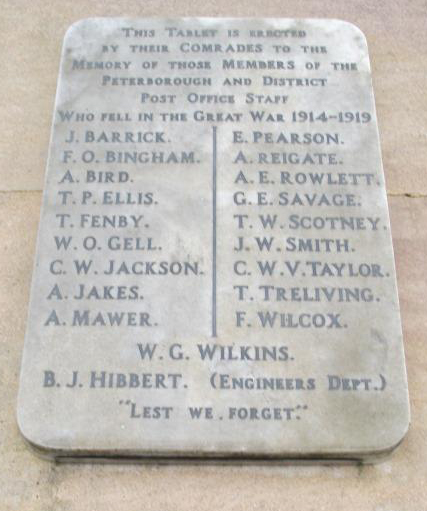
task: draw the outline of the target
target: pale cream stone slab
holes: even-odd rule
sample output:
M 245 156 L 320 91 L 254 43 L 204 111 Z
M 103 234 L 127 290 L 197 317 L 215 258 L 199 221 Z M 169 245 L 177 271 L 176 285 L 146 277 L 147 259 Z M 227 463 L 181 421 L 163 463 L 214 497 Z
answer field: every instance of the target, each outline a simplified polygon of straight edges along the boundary
M 250 19 L 93 19 L 80 21 L 68 30 L 64 43 L 21 377 L 18 419 L 23 436 L 40 452 L 55 458 L 172 457 L 372 460 L 386 454 L 399 444 L 408 427 L 409 409 L 393 255 L 366 41 L 356 26 L 336 20 Z

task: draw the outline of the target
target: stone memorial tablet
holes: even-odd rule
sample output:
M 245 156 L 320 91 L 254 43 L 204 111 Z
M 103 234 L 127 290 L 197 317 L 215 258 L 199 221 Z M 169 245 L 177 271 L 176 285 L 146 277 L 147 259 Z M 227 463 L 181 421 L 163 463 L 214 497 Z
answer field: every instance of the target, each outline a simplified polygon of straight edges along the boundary
M 112 458 L 250 458 L 372 461 L 390 452 L 402 441 L 409 423 L 408 397 L 392 245 L 367 47 L 363 33 L 351 23 L 335 20 L 271 19 L 93 19 L 76 22 L 67 32 L 62 55 L 22 367 L 17 419 L 23 436 L 40 453 L 57 459 Z

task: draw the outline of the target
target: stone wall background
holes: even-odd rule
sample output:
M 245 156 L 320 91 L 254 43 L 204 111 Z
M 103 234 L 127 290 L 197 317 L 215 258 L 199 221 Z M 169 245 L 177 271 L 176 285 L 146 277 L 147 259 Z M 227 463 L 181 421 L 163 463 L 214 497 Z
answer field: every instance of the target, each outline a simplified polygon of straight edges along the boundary
M 0 0 L 0 124 L 0 411 L 0 509 L 7 511 L 188 511 L 197 510 L 252 511 L 288 510 L 309 511 L 427 511 L 427 351 L 424 344 L 427 327 L 426 290 L 427 256 L 427 138 L 427 2 L 423 0 L 382 0 L 377 2 L 342 0 L 263 0 L 217 0 L 212 4 L 199 0 L 115 0 Z M 374 466 L 285 466 L 256 464 L 242 465 L 59 465 L 38 459 L 24 444 L 17 429 L 15 415 L 17 390 L 36 237 L 62 39 L 67 27 L 76 20 L 93 16 L 177 17 L 182 16 L 225 16 L 339 18 L 357 24 L 368 39 L 391 218 L 401 304 L 412 416 L 410 432 L 401 446 L 389 460 Z

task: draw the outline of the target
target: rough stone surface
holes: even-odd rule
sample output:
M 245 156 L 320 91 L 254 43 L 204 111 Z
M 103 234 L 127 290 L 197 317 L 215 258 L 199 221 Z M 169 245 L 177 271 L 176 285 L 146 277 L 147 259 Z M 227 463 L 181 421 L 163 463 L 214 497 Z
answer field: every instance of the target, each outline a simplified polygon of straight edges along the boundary
M 43 182 L 62 40 L 65 32 L 71 23 L 85 17 L 102 16 L 156 17 L 201 16 L 234 16 L 314 18 L 336 18 L 355 23 L 367 37 L 370 51 L 384 162 L 389 192 L 404 193 L 409 188 L 420 193 L 427 193 L 427 185 L 423 163 L 427 158 L 427 145 L 423 128 L 427 121 L 427 109 L 425 103 L 425 75 L 423 71 L 427 41 L 427 34 L 424 28 L 425 6 L 421 0 L 416 0 L 407 4 L 397 1 L 367 5 L 365 1 L 326 3 L 320 8 L 315 0 L 299 4 L 295 1 L 287 4 L 285 12 L 281 3 L 273 0 L 263 3 L 262 8 L 255 3 L 229 3 L 223 0 L 212 5 L 195 2 L 188 4 L 171 0 L 159 2 L 154 0 L 145 2 L 142 8 L 139 1 L 127 0 L 119 5 L 111 1 L 95 1 L 88 4 L 83 0 L 78 0 L 58 10 L 55 0 L 46 2 L 4 1 L 1 24 L 5 29 L 2 35 L 4 43 L 1 50 L 8 71 L 0 83 L 1 95 L 9 99 L 0 106 L 6 129 L 0 143 L 1 188 L 8 190 L 41 190 Z M 29 75 L 38 77 L 35 88 L 28 83 Z M 15 170 L 11 176 L 8 171 L 10 160 L 14 162 Z M 25 140 L 26 150 L 22 151 L 21 140 Z M 402 121 L 408 128 L 402 132 Z
M 368 38 L 388 191 L 396 261 L 413 421 L 409 434 L 401 447 L 390 460 L 375 466 L 353 467 L 303 467 L 143 466 L 57 465 L 35 458 L 24 444 L 17 428 L 15 414 L 18 376 L 22 351 L 37 226 L 41 202 L 41 193 L 2 193 L 0 198 L 1 232 L 1 319 L 0 392 L 3 404 L 0 410 L 0 454 L 3 468 L 0 472 L 0 493 L 3 510 L 85 510 L 194 510 L 220 508 L 232 510 L 297 508 L 303 511 L 338 508 L 359 511 L 420 511 L 427 500 L 426 451 L 427 421 L 425 355 L 425 282 L 427 241 L 424 226 L 427 222 L 427 202 L 422 196 L 426 189 L 424 168 L 427 148 L 424 133 L 426 109 L 424 61 L 425 3 L 396 1 L 369 5 L 365 2 L 287 2 L 285 14 L 282 2 L 243 3 L 216 2 L 214 7 L 202 2 L 124 2 L 119 5 L 114 2 L 19 2 L 2 3 L 2 60 L 10 73 L 1 82 L 2 96 L 9 99 L 1 104 L 3 130 L 0 183 L 3 190 L 41 189 L 45 167 L 61 43 L 66 28 L 75 20 L 90 16 L 144 16 L 189 15 L 256 16 L 331 17 L 345 19 L 358 25 Z
M 423 308 L 424 290 L 419 277 L 427 268 L 423 253 L 427 246 L 426 234 L 422 226 L 427 220 L 427 201 L 423 199 L 390 198 L 390 206 L 402 313 L 412 412 L 412 423 L 409 434 L 401 446 L 389 460 L 373 466 L 283 467 L 253 465 L 239 466 L 178 466 L 58 465 L 36 458 L 23 442 L 17 427 L 15 415 L 19 370 L 25 326 L 38 214 L 41 202 L 40 193 L 10 193 L 1 203 L 1 217 L 9 222 L 2 222 L 1 237 L 9 241 L 2 249 L 1 280 L 5 283 L 1 290 L 2 315 L 1 328 L 1 379 L 4 404 L 0 410 L 1 436 L 0 455 L 7 470 L 0 471 L 0 484 L 3 508 L 9 511 L 105 509 L 140 510 L 142 501 L 145 509 L 172 511 L 210 509 L 217 507 L 233 510 L 287 508 L 298 505 L 301 510 L 328 509 L 336 505 L 356 511 L 398 510 L 419 511 L 427 500 L 425 462 L 427 451 L 425 444 L 427 413 L 424 390 L 427 380 L 423 363 L 424 332 L 427 326 Z M 25 232 L 32 233 L 31 237 L 15 234 Z
M 407 432 L 409 417 L 406 379 L 390 231 L 366 43 L 359 28 L 340 20 L 250 19 L 166 19 L 90 18 L 71 25 L 64 42 L 22 369 L 18 416 L 21 432 L 34 447 L 54 457 L 133 456 L 328 458 L 370 459 L 393 451 Z

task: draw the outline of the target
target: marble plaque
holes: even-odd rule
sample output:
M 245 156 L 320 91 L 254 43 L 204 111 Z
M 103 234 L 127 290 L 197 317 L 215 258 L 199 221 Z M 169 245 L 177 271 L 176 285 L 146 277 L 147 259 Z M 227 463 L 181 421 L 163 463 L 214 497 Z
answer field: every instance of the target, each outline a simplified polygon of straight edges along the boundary
M 56 459 L 160 458 L 331 460 L 372 461 L 389 453 L 402 441 L 409 424 L 408 397 L 391 235 L 366 39 L 358 27 L 340 20 L 290 19 L 124 19 L 93 18 L 74 23 L 65 36 L 58 85 L 18 399 L 18 424 L 25 439 L 40 453 Z

